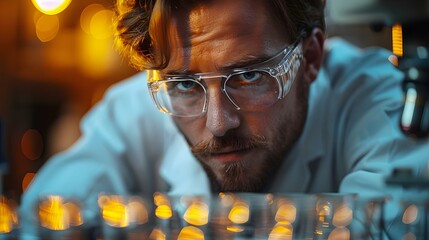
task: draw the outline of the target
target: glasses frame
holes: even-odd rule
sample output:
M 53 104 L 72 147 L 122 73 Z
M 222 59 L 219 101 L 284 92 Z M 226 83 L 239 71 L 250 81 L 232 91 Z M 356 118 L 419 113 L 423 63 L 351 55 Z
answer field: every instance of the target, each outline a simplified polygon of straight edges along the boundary
M 237 111 L 241 109 L 238 105 L 228 93 L 226 89 L 228 80 L 237 75 L 250 72 L 264 72 L 276 79 L 279 89 L 277 99 L 271 105 L 275 103 L 279 100 L 285 97 L 290 90 L 298 72 L 303 57 L 302 36 L 300 36 L 294 43 L 286 47 L 271 58 L 261 63 L 245 68 L 233 69 L 230 74 L 204 73 L 198 73 L 190 75 L 164 75 L 165 79 L 158 80 L 152 75 L 159 75 L 153 73 L 154 70 L 148 70 L 148 86 L 151 97 L 158 109 L 162 112 L 172 116 L 181 117 L 195 117 L 200 116 L 206 113 L 208 104 L 207 91 L 207 87 L 202 83 L 204 79 L 218 78 L 222 78 L 221 90 L 226 96 L 229 101 Z M 183 81 L 190 81 L 194 82 L 202 87 L 204 91 L 204 102 L 202 111 L 196 114 L 182 115 L 173 113 L 161 105 L 156 95 L 157 90 L 159 85 L 170 82 L 181 82 Z M 254 67 L 271 63 L 271 62 L 283 55 L 284 55 L 279 62 L 272 67 Z M 287 78 L 283 75 L 288 74 Z

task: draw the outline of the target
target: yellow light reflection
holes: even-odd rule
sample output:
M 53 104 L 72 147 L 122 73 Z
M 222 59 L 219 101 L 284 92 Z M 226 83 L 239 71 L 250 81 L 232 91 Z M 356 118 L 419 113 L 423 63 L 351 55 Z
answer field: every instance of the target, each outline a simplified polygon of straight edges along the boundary
M 149 218 L 147 210 L 143 203 L 141 199 L 137 198 L 131 198 L 128 204 L 127 205 L 129 218 L 130 222 L 132 222 L 138 224 L 143 224 L 147 222 Z
M 152 234 L 150 234 L 148 239 L 151 240 L 166 240 L 166 236 L 162 230 L 156 228 L 150 233 Z
M 349 207 L 345 205 L 342 205 L 338 207 L 338 208 L 335 212 L 333 218 L 333 225 L 337 227 L 344 227 L 348 225 L 352 221 L 353 215 L 353 211 Z
M 237 201 L 233 206 L 228 216 L 228 219 L 234 223 L 241 224 L 248 222 L 249 218 L 249 207 L 247 203 L 241 201 Z
M 183 219 L 190 224 L 198 226 L 200 226 L 204 225 L 208 223 L 209 209 L 209 207 L 203 202 L 199 201 L 193 203 L 189 206 L 184 214 Z
M 90 4 L 92 5 L 88 5 L 82 12 L 80 16 L 80 25 L 83 31 L 88 34 L 91 34 L 91 27 L 90 29 L 91 20 L 96 13 L 100 11 L 105 10 L 104 6 L 100 4 Z
M 281 223 L 283 224 L 279 224 L 275 225 L 269 235 L 269 240 L 291 240 L 293 236 L 293 226 L 289 223 Z
M 14 229 L 14 225 L 18 224 L 18 219 L 16 211 L 13 208 L 8 202 L 6 198 L 2 196 L 0 196 L 0 234 L 7 233 L 11 232 Z
M 403 55 L 403 42 L 402 27 L 400 24 L 396 24 L 392 26 L 392 50 L 394 54 L 400 57 L 404 56 Z
M 155 214 L 158 218 L 163 219 L 168 219 L 172 217 L 172 210 L 171 210 L 169 198 L 164 194 L 157 192 L 158 193 L 154 193 L 154 202 L 157 207 L 155 210 Z
M 67 202 L 69 203 L 64 204 L 64 206 L 68 213 L 70 224 L 72 226 L 79 226 L 83 224 L 84 223 L 83 218 L 81 214 L 81 211 L 80 206 L 75 203 L 71 202 Z
M 41 12 L 48 15 L 54 15 L 59 13 L 63 11 L 67 8 L 71 1 L 72 0 L 32 0 L 34 6 Z
M 127 207 L 124 203 L 122 198 L 119 196 L 111 196 L 106 199 L 107 198 L 103 198 L 103 205 L 101 206 L 102 216 L 106 224 L 107 224 L 114 227 L 125 227 L 129 225 L 129 218 L 128 214 Z
M 282 222 L 284 221 L 292 223 L 295 221 L 296 217 L 296 208 L 293 203 L 287 200 L 281 200 L 278 205 L 279 205 L 278 209 L 275 216 L 275 220 L 278 222 Z
M 170 202 L 168 196 L 162 193 L 158 192 L 156 192 L 156 194 L 155 192 L 153 196 L 154 202 L 154 203 L 156 206 L 163 205 L 170 205 Z
M 156 216 L 161 219 L 168 219 L 172 217 L 172 211 L 169 205 L 161 205 L 156 208 L 155 213 Z
M 227 226 L 226 230 L 227 228 L 227 232 L 228 231 L 236 233 L 239 233 L 244 231 L 244 228 L 243 227 L 235 226 Z
M 321 200 L 322 201 L 318 201 L 316 208 L 318 221 L 321 225 L 319 227 L 325 228 L 329 227 L 331 218 L 331 210 L 332 212 L 331 204 L 329 201 L 325 201 Z M 320 229 L 316 229 L 317 232 Z
M 188 227 L 185 227 L 181 230 L 177 239 L 180 240 L 204 240 L 204 232 L 200 229 L 196 227 L 190 226 L 186 226 Z
M 412 204 L 413 205 L 408 206 L 406 210 L 405 210 L 403 215 L 402 222 L 405 224 L 410 224 L 414 223 L 417 219 L 418 215 L 418 207 L 416 205 Z
M 41 226 L 51 230 L 64 230 L 70 228 L 70 223 L 68 213 L 64 205 L 63 199 L 59 196 L 48 196 L 46 200 L 41 201 L 39 204 L 39 218 Z
M 223 207 L 228 207 L 232 205 L 234 201 L 234 194 L 230 193 L 222 193 L 222 191 L 219 195 L 220 203 L 221 203 Z M 156 76 L 157 78 L 155 79 L 159 79 L 160 78 L 157 74 Z M 154 72 L 156 72 L 155 70 Z
M 59 20 L 57 16 L 49 16 L 43 15 L 38 18 L 38 19 L 36 23 L 36 34 L 38 38 L 41 42 L 46 42 L 50 41 L 56 37 L 58 33 L 59 29 Z
M 344 227 L 340 227 L 342 228 L 336 228 L 329 234 L 328 239 L 329 240 L 349 240 L 350 238 L 350 230 Z
M 94 38 L 99 39 L 105 39 L 113 36 L 113 26 L 112 22 L 114 17 L 114 12 L 110 10 L 101 10 L 94 14 L 90 22 L 90 32 Z

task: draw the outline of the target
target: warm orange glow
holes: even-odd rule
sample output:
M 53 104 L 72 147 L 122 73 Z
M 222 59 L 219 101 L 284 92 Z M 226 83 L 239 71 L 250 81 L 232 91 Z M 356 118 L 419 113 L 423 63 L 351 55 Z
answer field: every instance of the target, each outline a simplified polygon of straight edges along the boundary
M 189 206 L 184 214 L 183 219 L 187 222 L 193 225 L 200 226 L 204 225 L 208 223 L 209 209 L 208 205 L 201 201 L 198 201 L 193 203 Z
M 141 199 L 137 198 L 132 198 L 128 201 L 130 202 L 127 205 L 129 218 L 132 223 L 141 224 L 143 224 L 147 222 L 149 218 L 147 210 L 144 204 Z
M 90 32 L 94 38 L 99 39 L 105 39 L 113 36 L 113 24 L 114 12 L 110 10 L 101 10 L 94 14 L 90 22 Z
M 70 225 L 73 226 L 79 226 L 83 224 L 84 223 L 83 218 L 81 214 L 81 211 L 80 206 L 73 202 L 68 202 L 64 204 L 64 206 L 68 213 Z
M 156 208 L 155 213 L 155 214 L 158 218 L 163 219 L 168 219 L 172 217 L 172 211 L 169 205 L 160 205 Z
M 147 222 L 149 218 L 147 210 L 144 204 L 142 199 L 138 197 L 131 197 L 127 200 L 119 195 L 100 195 L 98 198 L 98 204 L 101 210 L 102 216 L 106 224 L 110 226 L 117 227 L 126 227 L 132 224 L 143 224 Z
M 237 233 L 244 231 L 244 228 L 243 227 L 235 226 L 227 226 L 226 230 L 227 228 L 227 232 L 228 231 L 232 232 Z
M 239 201 L 235 203 L 234 204 L 228 216 L 228 219 L 234 223 L 241 224 L 248 222 L 249 218 L 249 207 L 247 203 L 240 201 Z
M 127 208 L 123 201 L 123 199 L 119 196 L 111 196 L 107 198 L 103 198 L 101 202 L 102 204 L 101 206 L 102 216 L 106 224 L 107 224 L 114 227 L 125 227 L 129 225 L 129 218 Z
M 399 65 L 399 61 L 397 56 L 393 54 L 389 56 L 388 59 L 390 63 L 396 67 L 400 66 Z
M 166 236 L 162 230 L 155 228 L 151 233 L 148 239 L 153 240 L 166 240 Z
M 403 214 L 402 221 L 405 224 L 410 224 L 414 223 L 417 219 L 418 215 L 418 209 L 416 205 L 412 204 L 413 205 L 408 206 L 406 210 L 405 210 Z
M 349 207 L 345 205 L 340 205 L 336 210 L 333 217 L 333 225 L 337 227 L 344 227 L 348 225 L 352 221 L 353 215 L 353 211 Z
M 291 240 L 293 236 L 293 226 L 289 223 L 281 223 L 283 224 L 278 224 L 274 226 L 274 227 L 269 235 L 269 240 Z
M 154 203 L 156 206 L 163 205 L 170 205 L 170 202 L 168 196 L 162 193 L 158 192 L 156 192 L 156 194 L 155 192 L 153 196 L 154 202 Z
M 22 184 L 22 188 L 23 192 L 25 192 L 28 186 L 29 186 L 36 175 L 35 173 L 26 173 L 23 179 Z
M 50 41 L 56 37 L 59 31 L 59 20 L 57 16 L 51 16 L 43 15 L 38 18 L 38 19 L 36 23 L 36 34 L 38 38 L 41 42 L 46 42 Z
M 350 230 L 344 227 L 340 227 L 342 228 L 336 228 L 329 234 L 328 239 L 329 240 L 349 240 L 350 238 Z
M 394 54 L 400 57 L 404 56 L 403 55 L 403 42 L 402 27 L 400 24 L 396 24 L 392 26 L 392 50 Z
M 67 8 L 71 1 L 72 0 L 32 0 L 33 3 L 36 8 L 41 12 L 48 15 L 54 15 L 59 13 L 63 11 Z
M 292 223 L 295 221 L 296 217 L 296 208 L 293 203 L 287 200 L 283 200 L 279 202 L 279 206 L 275 216 L 275 220 L 278 222 L 288 222 Z
M 185 227 L 181 230 L 177 239 L 178 240 L 204 240 L 204 232 L 200 229 L 192 226 L 188 226 L 186 227 Z
M 1 196 L 0 197 L 0 234 L 7 233 L 11 232 L 14 228 L 14 225 L 18 224 L 18 219 L 16 211 L 13 208 L 8 202 L 5 197 Z
M 53 230 L 64 230 L 70 228 L 70 220 L 68 214 L 64 205 L 63 199 L 59 196 L 50 196 L 45 199 L 39 203 L 39 218 L 41 226 Z
M 22 139 L 21 140 L 21 150 L 24 156 L 30 160 L 35 160 L 41 157 L 42 154 L 44 149 L 43 139 L 39 131 L 38 131 L 34 129 L 28 129 L 23 135 Z
M 91 20 L 97 12 L 99 12 L 106 9 L 100 4 L 90 4 L 83 10 L 80 16 L 80 25 L 83 31 L 88 34 L 91 34 L 91 30 L 90 23 L 91 25 Z
M 157 207 L 155 210 L 155 214 L 158 218 L 163 219 L 168 219 L 172 217 L 172 212 L 169 199 L 165 194 L 157 192 L 158 193 L 154 193 L 154 202 Z

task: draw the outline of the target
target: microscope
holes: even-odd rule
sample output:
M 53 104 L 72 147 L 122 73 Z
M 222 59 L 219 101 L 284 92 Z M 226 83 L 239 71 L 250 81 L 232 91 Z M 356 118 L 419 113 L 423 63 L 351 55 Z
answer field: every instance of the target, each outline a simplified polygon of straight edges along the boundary
M 376 27 L 392 27 L 392 34 L 393 52 L 398 58 L 398 68 L 404 72 L 403 88 L 404 92 L 404 105 L 399 125 L 404 134 L 414 138 L 427 138 L 429 135 L 429 30 L 429 0 L 412 0 L 408 1 L 396 0 L 367 0 L 363 1 L 347 0 L 332 0 L 330 3 L 330 13 L 333 21 L 342 24 L 369 24 Z

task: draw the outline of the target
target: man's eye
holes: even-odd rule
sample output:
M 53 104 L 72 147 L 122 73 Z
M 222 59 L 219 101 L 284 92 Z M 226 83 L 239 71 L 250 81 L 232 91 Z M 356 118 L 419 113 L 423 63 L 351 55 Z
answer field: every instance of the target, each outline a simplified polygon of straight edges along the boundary
M 239 75 L 241 80 L 244 81 L 248 82 L 252 82 L 257 80 L 261 78 L 262 76 L 262 74 L 258 72 L 254 71 L 250 71 L 252 72 L 245 72 Z
M 196 87 L 196 83 L 192 81 L 180 81 L 182 82 L 177 82 L 176 86 L 179 90 L 183 91 L 187 91 L 191 90 L 191 89 Z

